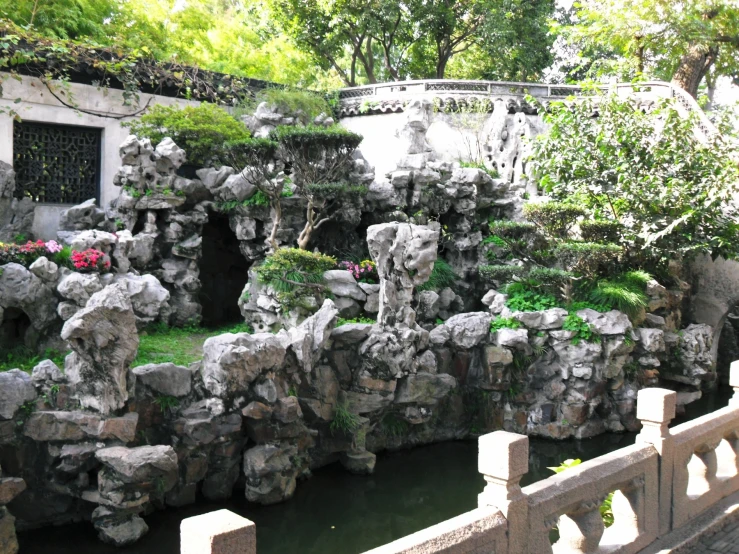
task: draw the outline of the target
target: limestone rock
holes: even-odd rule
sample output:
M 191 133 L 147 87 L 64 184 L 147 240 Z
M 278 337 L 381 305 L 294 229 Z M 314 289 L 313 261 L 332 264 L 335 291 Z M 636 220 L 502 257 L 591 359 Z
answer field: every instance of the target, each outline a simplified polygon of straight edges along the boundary
M 429 320 L 433 321 L 438 315 L 440 307 L 439 296 L 435 291 L 427 290 L 419 293 L 418 298 L 417 317 L 421 320 Z
M 62 230 L 76 231 L 96 228 L 95 227 L 105 219 L 105 212 L 96 206 L 96 200 L 93 198 L 61 212 L 59 223 L 59 229 Z
M 164 363 L 160 364 L 148 364 L 131 369 L 137 380 L 157 393 L 168 396 L 179 397 L 187 396 L 190 393 L 192 385 L 192 372 L 186 367 L 176 365 L 172 363 Z
M 127 484 L 149 482 L 160 476 L 164 480 L 163 486 L 167 491 L 177 481 L 178 461 L 177 455 L 171 446 L 158 445 L 156 446 L 143 446 L 132 448 L 117 446 L 100 449 L 95 453 L 96 459 L 113 472 L 116 478 Z
M 353 343 L 360 342 L 368 336 L 373 326 L 371 323 L 353 323 L 351 324 L 345 324 L 335 328 L 330 335 L 332 340 L 344 343 Z
M 138 413 L 129 413 L 122 417 L 105 419 L 96 414 L 74 411 L 36 411 L 30 415 L 24 427 L 24 435 L 38 442 L 55 441 L 76 441 L 88 439 L 94 439 L 105 440 L 112 439 L 124 442 L 134 442 L 138 420 Z
M 528 331 L 525 329 L 512 329 L 504 328 L 497 330 L 495 339 L 497 346 L 511 348 L 525 352 L 530 352 L 531 347 L 528 342 Z
M 134 543 L 148 532 L 148 527 L 142 518 L 134 513 L 123 511 L 118 511 L 102 506 L 100 506 L 93 511 L 92 520 L 95 529 L 98 533 L 98 537 L 102 542 L 119 547 L 126 546 Z
M 15 530 L 15 519 L 5 507 L 0 507 L 0 551 L 4 554 L 18 554 L 19 550 L 19 546 L 17 540 Z
M 18 369 L 14 369 L 6 372 L 0 372 L 0 419 L 12 419 L 20 407 L 27 402 L 35 400 L 37 395 L 30 376 L 26 373 Z
M 156 277 L 150 274 L 138 275 L 128 273 L 113 276 L 114 282 L 124 285 L 127 291 L 138 325 L 142 327 L 147 324 L 163 319 L 163 314 L 169 307 L 170 292 L 164 287 Z
M 15 497 L 26 489 L 26 483 L 22 478 L 14 477 L 8 477 L 4 478 L 0 478 L 0 507 L 9 504 Z
M 359 287 L 354 277 L 348 270 L 330 270 L 323 273 L 325 283 L 333 295 L 352 298 L 363 303 L 366 299 L 366 295 L 363 290 Z
M 664 352 L 665 348 L 664 331 L 660 329 L 646 328 L 637 328 L 635 331 L 641 349 L 651 353 Z
M 338 312 L 332 300 L 326 299 L 320 309 L 310 317 L 306 319 L 298 326 L 279 333 L 278 338 L 293 354 L 304 371 L 310 372 L 321 356 L 327 341 L 332 335 L 335 329 Z
M 577 315 L 593 326 L 594 330 L 599 334 L 604 335 L 624 334 L 632 329 L 632 325 L 627 315 L 619 311 L 614 310 L 604 313 L 600 313 L 591 309 L 578 310 Z
M 456 347 L 462 349 L 469 349 L 479 344 L 486 339 L 490 332 L 491 315 L 484 312 L 475 312 L 455 315 L 445 321 L 444 325 L 449 329 L 451 343 Z
M 29 266 L 29 270 L 43 281 L 48 282 L 56 282 L 58 274 L 58 266 L 53 262 L 49 261 L 45 256 L 40 257 Z
M 273 445 L 259 445 L 246 451 L 243 465 L 246 478 L 246 485 L 245 494 L 248 501 L 263 504 L 273 504 L 290 498 L 295 491 L 297 470 L 292 466 L 291 457 L 297 454 L 297 449 L 293 446 L 282 447 Z
M 49 382 L 53 382 L 58 383 L 66 381 L 66 378 L 58 366 L 52 361 L 47 359 L 40 362 L 33 368 L 31 378 L 34 383 Z
M 352 473 L 362 475 L 373 473 L 376 463 L 376 455 L 365 450 L 359 450 L 361 451 L 342 452 L 339 458 L 340 462 L 345 469 Z
M 409 376 L 399 382 L 395 395 L 395 402 L 398 404 L 415 404 L 426 405 L 433 404 L 448 394 L 457 385 L 456 380 L 453 376 L 445 374 L 435 374 L 418 373 Z
M 3 266 L 0 275 L 0 309 L 17 308 L 23 311 L 29 318 L 34 329 L 40 331 L 57 321 L 56 309 L 58 301 L 54 295 L 53 288 L 20 264 L 10 263 Z
M 261 333 L 250 335 L 245 333 L 235 334 L 227 333 L 206 339 L 203 348 L 203 359 L 201 369 L 204 387 L 212 394 L 219 397 L 237 396 L 243 394 L 262 372 L 280 367 L 285 357 L 286 349 L 277 337 L 269 333 Z
M 232 168 L 227 166 L 223 166 L 218 169 L 212 168 L 204 168 L 196 171 L 197 176 L 210 191 L 213 191 L 221 186 L 229 176 L 233 175 L 236 171 Z
M 134 313 L 125 288 L 120 284 L 112 284 L 91 297 L 86 307 L 79 311 L 64 324 L 61 335 L 63 339 L 68 341 L 74 352 L 66 357 L 65 364 L 66 373 L 82 406 L 93 409 L 105 414 L 122 407 L 128 398 L 127 383 L 127 371 L 137 352 L 139 341 Z
M 100 280 L 100 275 L 96 273 L 85 274 L 76 272 L 68 272 L 62 279 L 57 286 L 57 290 L 63 298 L 73 301 L 79 306 L 85 306 L 92 295 L 104 288 Z
M 557 329 L 562 327 L 564 320 L 568 314 L 567 310 L 560 308 L 552 308 L 547 310 L 530 312 L 516 312 L 513 317 L 527 327 L 532 329 L 543 330 Z

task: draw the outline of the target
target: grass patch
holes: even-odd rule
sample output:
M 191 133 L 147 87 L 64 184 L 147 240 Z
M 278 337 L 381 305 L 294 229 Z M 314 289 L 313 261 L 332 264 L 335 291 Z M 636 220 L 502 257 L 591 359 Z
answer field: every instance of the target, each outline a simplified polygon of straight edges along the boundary
M 171 327 L 161 324 L 157 324 L 147 327 L 140 335 L 140 342 L 137 356 L 131 367 L 135 367 L 148 364 L 170 363 L 185 366 L 202 358 L 202 347 L 205 340 L 211 337 L 226 333 L 252 333 L 251 329 L 247 324 L 243 324 L 233 325 L 216 328 L 191 327 L 179 328 Z
M 49 359 L 62 369 L 64 368 L 64 359 L 69 352 L 63 353 L 47 349 L 43 354 L 39 354 L 33 350 L 25 346 L 17 346 L 8 350 L 0 350 L 0 372 L 7 371 L 13 369 L 20 369 L 26 372 L 30 373 L 37 364 L 45 359 Z

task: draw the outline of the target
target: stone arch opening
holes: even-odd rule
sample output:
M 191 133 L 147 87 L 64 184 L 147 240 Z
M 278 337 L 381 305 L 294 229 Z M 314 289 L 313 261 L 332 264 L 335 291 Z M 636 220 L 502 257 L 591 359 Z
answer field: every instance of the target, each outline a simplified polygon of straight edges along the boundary
M 199 300 L 202 306 L 202 321 L 205 326 L 215 326 L 243 321 L 238 305 L 238 300 L 248 280 L 248 272 L 251 264 L 242 255 L 239 246 L 239 241 L 229 225 L 228 216 L 211 212 L 207 223 L 203 226 L 202 256 L 200 263 L 200 276 L 201 286 Z
M 5 308 L 0 321 L 0 355 L 21 347 L 33 348 L 35 335 L 30 318 L 21 308 Z

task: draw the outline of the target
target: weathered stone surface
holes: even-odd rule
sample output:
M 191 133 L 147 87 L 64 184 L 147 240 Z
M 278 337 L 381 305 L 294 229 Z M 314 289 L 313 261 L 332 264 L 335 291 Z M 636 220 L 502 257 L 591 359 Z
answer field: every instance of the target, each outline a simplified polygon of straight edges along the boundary
M 29 318 L 35 330 L 43 330 L 57 320 L 56 310 L 58 301 L 54 295 L 53 288 L 20 264 L 10 263 L 3 266 L 0 275 L 0 309 L 17 308 L 23 311 Z
M 448 394 L 457 385 L 456 380 L 453 376 L 445 374 L 431 374 L 419 373 L 414 375 L 410 375 L 405 379 L 400 380 L 395 396 L 395 402 L 398 404 L 407 404 L 412 403 L 424 405 L 433 404 Z
M 135 441 L 138 413 L 131 413 L 119 418 L 104 419 L 95 414 L 81 412 L 59 411 L 36 411 L 29 417 L 24 427 L 24 435 L 37 441 L 72 441 L 88 439 L 114 439 L 126 442 Z
M 178 397 L 186 396 L 190 393 L 192 385 L 192 373 L 190 369 L 186 367 L 176 365 L 172 363 L 165 363 L 161 364 L 149 364 L 133 368 L 132 371 L 136 379 L 154 391 L 162 395 Z
M 632 325 L 627 315 L 621 312 L 614 310 L 604 313 L 600 313 L 591 309 L 578 310 L 577 315 L 593 326 L 595 330 L 598 334 L 605 335 L 624 334 L 631 330 Z
M 346 343 L 353 343 L 360 342 L 368 336 L 372 328 L 372 323 L 355 323 L 353 324 L 347 324 L 334 328 L 331 334 L 331 340 Z
M 339 269 L 341 270 L 329 270 L 324 273 L 324 278 L 326 285 L 334 296 L 340 296 L 352 298 L 363 303 L 366 299 L 366 293 L 361 289 L 350 271 Z
M 496 343 L 498 346 L 511 348 L 523 351 L 531 350 L 528 341 L 528 329 L 511 329 L 505 328 L 503 329 L 499 329 L 496 333 Z
M 82 406 L 96 410 L 104 414 L 122 407 L 128 398 L 127 381 L 128 368 L 136 355 L 139 343 L 134 312 L 126 290 L 121 284 L 112 284 L 92 296 L 85 307 L 79 311 L 66 322 L 61 333 L 62 338 L 68 340 L 74 352 L 65 359 L 65 371 Z
M 28 269 L 43 281 L 48 282 L 56 282 L 58 275 L 58 265 L 49 260 L 45 256 L 41 256 L 30 265 Z
M 338 311 L 332 300 L 326 299 L 320 309 L 312 316 L 304 320 L 301 324 L 286 331 L 280 331 L 276 338 L 293 354 L 304 371 L 309 372 L 320 359 L 327 341 L 335 330 L 335 325 L 338 315 Z
M 113 510 L 104 506 L 100 506 L 93 511 L 92 520 L 95 529 L 98 533 L 98 538 L 103 542 L 119 547 L 126 546 L 134 543 L 148 532 L 148 527 L 142 518 L 134 513 Z
M 418 319 L 423 320 L 434 320 L 438 315 L 440 307 L 439 296 L 435 291 L 427 290 L 419 293 L 418 298 L 418 304 L 417 311 Z
M 222 397 L 242 395 L 262 372 L 280 367 L 285 357 L 286 349 L 277 337 L 269 333 L 260 333 L 252 335 L 244 333 L 236 334 L 226 333 L 206 340 L 203 347 L 203 358 L 201 369 L 204 386 L 211 394 Z
M 463 349 L 468 349 L 477 345 L 483 341 L 488 337 L 490 330 L 491 315 L 484 312 L 476 312 L 455 315 L 445 321 L 444 325 L 449 329 L 451 342 L 455 347 Z
M 92 295 L 103 289 L 99 274 L 95 273 L 86 274 L 75 272 L 68 272 L 66 276 L 58 283 L 57 290 L 62 297 L 74 302 L 79 306 L 85 306 Z
M 647 352 L 656 353 L 665 351 L 664 331 L 660 329 L 650 328 L 639 328 L 635 330 L 639 343 L 640 348 Z
M 172 482 L 166 490 L 172 486 L 177 479 L 177 455 L 171 446 L 158 445 L 156 446 L 143 446 L 131 448 L 117 446 L 98 450 L 95 455 L 99 461 L 114 472 L 116 477 L 125 483 L 141 483 L 153 480 L 156 477 L 163 477 L 165 481 L 165 488 L 167 480 Z
M 15 497 L 26 489 L 26 483 L 22 478 L 14 477 L 8 477 L 4 478 L 0 478 L 0 506 L 8 505 Z
M 561 328 L 564 321 L 568 314 L 567 310 L 560 308 L 552 308 L 547 310 L 531 312 L 517 312 L 512 316 L 527 327 L 532 329 L 543 330 L 556 329 Z
M 381 409 L 392 404 L 394 399 L 392 395 L 383 395 L 379 393 L 364 393 L 353 391 L 344 392 L 340 393 L 340 402 L 342 401 L 347 404 L 347 409 L 353 413 L 362 414 L 373 412 Z
M 12 419 L 20 407 L 27 402 L 34 401 L 37 395 L 30 376 L 26 373 L 18 369 L 14 369 L 6 372 L 0 372 L 0 418 L 5 419 Z
M 376 455 L 363 449 L 362 451 L 342 452 L 340 456 L 340 462 L 345 469 L 352 473 L 361 475 L 368 474 L 373 474 L 376 462 Z
M 271 418 L 272 412 L 272 408 L 264 403 L 253 401 L 246 406 L 246 407 L 242 409 L 242 414 L 244 417 L 256 420 L 267 419 Z
M 83 230 L 95 228 L 105 217 L 105 212 L 96 206 L 96 200 L 92 198 L 80 204 L 63 211 L 60 216 L 59 225 L 59 230 Z
M 297 397 L 289 396 L 290 397 L 285 397 L 278 400 L 273 413 L 274 417 L 276 420 L 286 424 L 296 421 L 302 417 L 302 412 Z
M 169 306 L 170 293 L 160 282 L 156 277 L 150 274 L 138 275 L 127 273 L 113 276 L 114 282 L 123 284 L 126 289 L 139 325 L 142 326 L 162 319 L 162 314 Z
M 209 190 L 213 191 L 222 185 L 229 176 L 233 175 L 236 171 L 232 168 L 227 166 L 223 166 L 218 169 L 212 168 L 205 168 L 197 170 L 196 173 L 198 177 Z
M 0 507 L 0 551 L 4 554 L 18 554 L 19 548 L 15 531 L 15 519 L 5 507 Z
M 289 458 L 297 454 L 297 449 L 292 446 L 280 447 L 272 445 L 260 445 L 247 450 L 244 456 L 244 473 L 246 477 L 246 485 L 245 494 L 248 501 L 264 504 L 273 504 L 288 499 L 293 495 L 296 485 L 296 470 Z

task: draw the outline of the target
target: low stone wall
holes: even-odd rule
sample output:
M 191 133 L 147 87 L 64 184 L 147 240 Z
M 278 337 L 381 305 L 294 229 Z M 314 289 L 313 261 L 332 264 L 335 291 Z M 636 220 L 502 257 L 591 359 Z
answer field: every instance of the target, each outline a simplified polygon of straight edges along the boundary
M 478 509 L 367 552 L 366 554 L 481 554 L 612 553 L 637 554 L 657 540 L 679 533 L 688 522 L 739 489 L 739 364 L 738 360 L 732 364 L 731 384 L 736 392 L 729 406 L 691 422 L 667 429 L 675 413 L 676 393 L 662 389 L 648 389 L 639 392 L 639 416 L 644 426 L 635 444 L 589 461 L 522 489 L 518 484 L 528 470 L 528 437 L 498 430 L 479 439 L 479 469 L 487 483 L 478 500 Z M 611 507 L 614 523 L 606 529 L 600 512 L 601 504 L 612 492 Z M 553 545 L 550 541 L 550 531 L 557 527 L 559 538 Z M 227 550 L 211 549 L 208 554 L 226 554 Z M 257 554 L 256 547 L 250 547 L 245 554 Z M 190 527 L 190 519 L 182 522 L 183 529 Z

